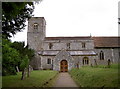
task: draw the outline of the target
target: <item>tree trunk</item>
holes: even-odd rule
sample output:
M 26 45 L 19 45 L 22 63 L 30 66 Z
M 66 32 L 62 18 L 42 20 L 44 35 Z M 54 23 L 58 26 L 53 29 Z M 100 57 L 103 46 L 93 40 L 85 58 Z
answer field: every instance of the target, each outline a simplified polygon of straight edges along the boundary
M 22 75 L 21 80 L 24 80 L 25 78 L 25 69 L 22 70 Z
M 27 77 L 31 76 L 30 75 L 30 66 L 28 64 L 28 70 Z

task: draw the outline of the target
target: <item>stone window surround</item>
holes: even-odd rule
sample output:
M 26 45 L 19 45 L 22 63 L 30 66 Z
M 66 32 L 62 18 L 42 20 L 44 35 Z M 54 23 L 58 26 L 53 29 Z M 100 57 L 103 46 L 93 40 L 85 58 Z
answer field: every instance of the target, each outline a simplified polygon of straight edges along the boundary
M 102 51 L 100 51 L 100 60 L 104 60 L 104 52 Z
M 89 63 L 89 58 L 88 57 L 84 57 L 83 60 L 83 65 L 88 65 Z

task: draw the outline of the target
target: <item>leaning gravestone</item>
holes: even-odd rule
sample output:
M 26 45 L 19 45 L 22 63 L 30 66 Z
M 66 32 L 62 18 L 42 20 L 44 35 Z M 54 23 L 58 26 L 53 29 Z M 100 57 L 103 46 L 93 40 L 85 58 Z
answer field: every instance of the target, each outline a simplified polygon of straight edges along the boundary
M 19 69 L 17 65 L 16 68 L 17 72 L 19 72 Z

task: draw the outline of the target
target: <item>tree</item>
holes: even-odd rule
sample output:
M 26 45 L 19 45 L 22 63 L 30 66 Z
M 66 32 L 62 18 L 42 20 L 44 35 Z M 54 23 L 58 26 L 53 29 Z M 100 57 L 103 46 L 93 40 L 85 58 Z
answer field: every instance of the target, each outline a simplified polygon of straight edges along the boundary
M 28 57 L 30 60 L 31 61 L 35 54 L 34 55 L 35 51 L 34 50 L 29 48 L 28 45 L 25 47 L 25 52 L 28 56 Z
M 32 14 L 34 9 L 34 5 L 33 2 L 2 2 L 2 38 L 4 38 L 3 41 L 2 45 L 3 49 L 3 73 L 7 74 L 11 71 L 14 71 L 13 75 L 14 74 L 16 74 L 15 70 L 15 66 L 17 65 L 19 66 L 25 64 L 26 67 L 27 65 L 27 61 L 26 61 L 27 59 L 29 63 L 29 59 L 31 59 L 34 54 L 34 52 L 30 49 L 29 49 L 23 45 L 25 44 L 23 43 L 19 43 L 15 42 L 13 43 L 9 40 L 7 39 L 9 38 L 13 35 L 14 35 L 18 32 L 22 31 L 25 27 L 25 23 L 27 19 L 31 18 L 33 16 Z M 37 2 L 42 1 L 42 0 L 37 1 Z M 36 1 L 36 0 L 34 0 L 32 1 Z M 22 66 L 21 69 L 23 68 Z M 5 72 L 7 71 L 8 73 Z M 12 74 L 11 72 L 10 74 Z
M 3 59 L 2 64 L 2 73 L 3 77 L 5 75 L 12 75 L 16 74 L 16 69 L 15 69 L 17 65 L 18 67 L 18 61 L 19 63 L 20 57 L 19 52 L 15 49 L 11 47 L 10 48 L 11 42 L 10 41 L 3 39 L 3 46 L 2 44 L 3 50 L 2 49 L 3 54 L 3 58 L 1 59 Z
M 23 30 L 26 25 L 25 24 L 26 20 L 33 16 L 32 14 L 34 9 L 34 7 L 33 2 L 2 2 L 2 33 L 4 37 L 4 38 L 8 38 L 11 37 L 10 33 L 12 33 L 14 35 L 18 32 Z
M 21 79 L 24 79 L 25 77 L 25 68 L 28 68 L 28 78 L 30 74 L 29 69 L 29 62 L 33 57 L 34 56 L 34 52 L 33 50 L 28 48 L 28 46 L 25 47 L 25 46 L 24 42 L 16 42 L 12 43 L 11 41 L 7 39 L 3 39 L 2 41 L 3 53 L 3 60 L 2 67 L 3 67 L 2 71 L 3 75 L 11 75 L 16 74 L 16 66 L 18 66 L 21 71 L 22 69 L 22 75 Z
M 4 38 L 7 38 L 11 37 L 11 34 L 14 35 L 18 32 L 22 31 L 25 27 L 26 26 L 25 24 L 26 20 L 32 17 L 33 16 L 32 14 L 34 10 L 34 3 L 35 2 L 36 3 L 38 3 L 42 1 L 43 0 L 30 0 L 33 1 L 34 2 L 6 2 L 2 2 L 2 33 Z
M 25 52 L 25 47 L 24 49 L 25 43 L 23 42 L 13 42 L 11 45 L 11 47 L 15 49 L 19 52 L 20 56 L 21 59 L 19 60 L 18 67 L 21 71 L 22 70 L 20 66 L 20 65 L 22 61 L 22 59 L 23 61 L 26 53 Z
M 22 61 L 20 65 L 20 66 L 22 70 L 22 75 L 21 80 L 24 80 L 25 78 L 25 74 L 26 76 L 25 72 L 25 68 L 27 68 L 29 64 L 29 60 L 27 54 Z
M 25 43 L 23 42 L 16 42 L 16 41 L 12 43 L 11 46 L 11 47 L 17 49 L 15 50 L 20 51 L 18 52 L 22 54 L 20 55 L 24 55 L 25 54 L 24 50 L 25 46 Z
M 26 52 L 29 59 L 29 63 L 27 69 L 28 67 L 28 72 L 27 76 L 29 77 L 30 75 L 30 71 L 29 69 L 30 65 L 29 67 L 30 63 L 30 62 L 33 58 L 35 54 L 34 55 L 35 51 L 33 49 L 29 49 L 28 46 L 28 44 L 25 48 L 25 54 Z
M 29 63 L 32 59 L 34 56 L 34 50 L 28 48 L 28 46 L 25 47 L 25 46 L 24 42 L 15 42 L 10 46 L 12 47 L 19 51 L 21 59 L 20 64 L 19 62 L 20 66 L 19 66 L 22 71 L 22 75 L 21 79 L 23 80 L 25 77 L 25 68 L 29 69 L 28 70 L 28 75 L 27 73 L 28 77 L 30 76 Z

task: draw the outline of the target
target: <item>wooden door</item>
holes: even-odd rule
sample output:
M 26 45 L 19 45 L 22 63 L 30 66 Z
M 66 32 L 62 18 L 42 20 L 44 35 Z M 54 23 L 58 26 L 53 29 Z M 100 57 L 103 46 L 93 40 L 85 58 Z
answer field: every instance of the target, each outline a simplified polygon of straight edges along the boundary
M 68 70 L 68 64 L 66 60 L 62 60 L 60 64 L 60 71 L 63 72 L 67 72 Z

